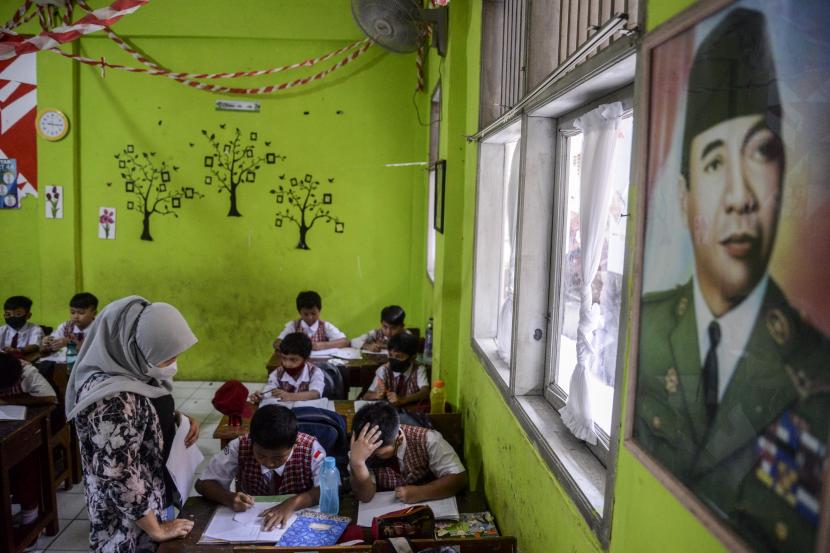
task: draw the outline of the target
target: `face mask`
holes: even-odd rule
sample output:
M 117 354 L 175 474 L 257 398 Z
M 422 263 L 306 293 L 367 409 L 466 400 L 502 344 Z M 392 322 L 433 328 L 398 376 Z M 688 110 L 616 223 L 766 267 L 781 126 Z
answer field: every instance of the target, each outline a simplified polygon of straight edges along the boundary
M 171 379 L 176 374 L 177 370 L 177 363 L 175 362 L 170 365 L 165 367 L 161 367 L 150 365 L 147 371 L 147 375 L 158 380 L 167 380 Z
M 12 329 L 17 330 L 21 329 L 26 323 L 26 317 L 5 317 L 5 321 L 7 325 L 9 325 Z
M 401 360 L 394 358 L 389 358 L 389 366 L 392 371 L 396 373 L 403 373 L 409 368 L 410 364 L 410 360 Z

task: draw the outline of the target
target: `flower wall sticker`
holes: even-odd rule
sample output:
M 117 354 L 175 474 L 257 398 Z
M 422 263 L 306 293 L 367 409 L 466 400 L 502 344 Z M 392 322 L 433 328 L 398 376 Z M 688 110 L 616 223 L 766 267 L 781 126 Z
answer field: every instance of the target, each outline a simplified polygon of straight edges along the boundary
M 98 237 L 104 239 L 115 240 L 116 224 L 116 212 L 115 208 L 105 207 L 99 207 L 98 228 Z
M 47 187 L 45 207 L 45 217 L 48 219 L 63 219 L 63 187 L 61 186 L 52 185 Z
M 344 232 L 344 224 L 337 216 L 332 215 L 328 206 L 333 202 L 333 195 L 329 193 L 322 194 L 322 199 L 317 191 L 320 185 L 320 181 L 314 179 L 311 174 L 306 174 L 302 177 L 290 177 L 288 185 L 279 184 L 277 189 L 269 191 L 275 195 L 276 204 L 289 204 L 283 211 L 277 211 L 275 218 L 275 227 L 282 228 L 285 221 L 293 223 L 297 226 L 299 233 L 299 238 L 296 248 L 306 250 L 310 249 L 307 242 L 307 234 L 318 220 L 329 223 L 334 223 L 334 232 L 340 234 Z M 280 180 L 285 180 L 286 174 L 278 176 Z M 330 184 L 334 182 L 333 178 L 327 179 Z

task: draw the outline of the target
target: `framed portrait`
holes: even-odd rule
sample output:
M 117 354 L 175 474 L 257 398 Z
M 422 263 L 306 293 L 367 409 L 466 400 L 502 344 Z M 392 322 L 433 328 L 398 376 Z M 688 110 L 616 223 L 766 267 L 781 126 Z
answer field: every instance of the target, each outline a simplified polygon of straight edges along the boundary
M 827 456 L 830 433 L 830 282 L 830 157 L 826 153 L 826 137 L 830 135 L 830 87 L 817 84 L 830 82 L 830 5 L 824 0 L 713 0 L 700 2 L 646 35 L 641 52 L 637 116 L 637 241 L 633 265 L 632 338 L 624 445 L 732 551 L 830 552 L 830 463 Z
M 444 228 L 444 217 L 445 185 L 446 160 L 439 160 L 433 164 L 432 168 L 435 173 L 434 184 L 434 195 L 433 228 L 438 232 L 443 234 Z

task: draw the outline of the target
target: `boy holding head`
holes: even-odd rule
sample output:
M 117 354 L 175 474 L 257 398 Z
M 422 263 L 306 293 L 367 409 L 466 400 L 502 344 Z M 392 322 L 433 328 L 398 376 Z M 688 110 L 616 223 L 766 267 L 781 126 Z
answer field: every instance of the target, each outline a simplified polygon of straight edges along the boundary
M 388 403 L 380 402 L 363 406 L 353 418 L 350 458 L 351 486 L 356 497 L 363 502 L 369 502 L 376 492 L 394 490 L 397 499 L 405 503 L 415 503 L 453 496 L 467 485 L 467 473 L 456 452 L 439 432 L 420 427 L 401 424 L 396 409 Z

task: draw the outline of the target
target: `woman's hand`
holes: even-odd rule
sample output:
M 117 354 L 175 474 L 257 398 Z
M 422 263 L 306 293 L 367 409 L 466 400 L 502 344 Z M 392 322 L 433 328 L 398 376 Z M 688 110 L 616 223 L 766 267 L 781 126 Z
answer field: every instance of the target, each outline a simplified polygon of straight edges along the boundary
M 158 529 L 149 536 L 156 542 L 162 542 L 185 537 L 192 529 L 194 525 L 194 521 L 186 519 L 175 519 L 175 520 L 164 522 L 158 525 Z
M 188 415 L 184 415 L 189 419 L 190 423 L 190 427 L 188 432 L 185 438 L 185 443 L 186 447 L 190 447 L 197 442 L 200 432 L 200 426 L 198 422 L 192 417 Z

